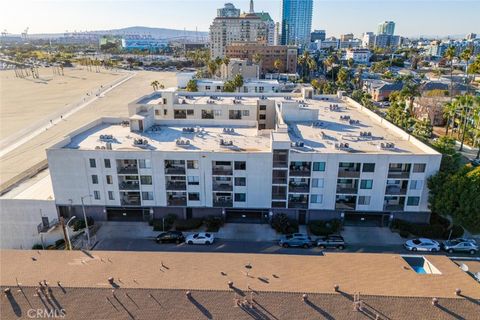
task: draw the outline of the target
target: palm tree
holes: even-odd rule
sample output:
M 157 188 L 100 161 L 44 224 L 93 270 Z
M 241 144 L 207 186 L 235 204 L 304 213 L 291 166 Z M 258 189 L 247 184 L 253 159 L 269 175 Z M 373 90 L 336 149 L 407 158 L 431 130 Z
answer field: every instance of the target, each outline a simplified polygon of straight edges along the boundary
M 472 52 L 471 48 L 467 48 L 460 54 L 460 58 L 461 60 L 466 62 L 465 73 L 465 81 L 467 85 L 467 87 L 469 82 L 468 75 L 468 63 L 472 56 Z M 467 92 L 469 91 L 467 88 Z
M 323 62 L 323 63 L 325 67 L 325 73 L 327 73 L 327 70 L 331 68 L 335 62 L 335 57 L 333 55 L 329 55 Z M 333 70 L 331 70 L 332 76 L 332 82 L 334 81 L 333 72 Z
M 228 57 L 224 57 L 223 60 L 223 64 L 228 67 L 228 66 L 230 62 L 230 58 Z
M 277 70 L 277 73 L 280 73 L 280 69 L 283 68 L 283 64 L 282 60 L 277 58 L 274 62 L 273 64 L 275 69 Z
M 400 94 L 401 97 L 408 100 L 409 102 L 408 108 L 409 110 L 410 116 L 414 117 L 413 109 L 413 105 L 415 98 L 416 97 L 420 96 L 419 84 L 408 78 L 407 78 L 401 91 Z
M 151 85 L 154 91 L 156 91 L 159 87 L 159 81 L 155 80 L 153 81 L 152 81 L 150 85 Z
M 474 105 L 475 100 L 474 99 L 471 95 L 462 95 L 464 96 L 457 97 L 459 104 L 462 108 L 461 119 L 462 133 L 461 144 L 459 150 L 460 151 L 464 150 L 463 149 L 464 142 L 467 129 L 467 124 L 469 121 L 470 116 Z
M 452 100 L 453 80 L 453 60 L 456 56 L 456 50 L 454 46 L 451 46 L 445 51 L 444 55 L 444 59 L 445 58 L 449 61 L 450 65 L 450 97 Z
M 214 77 L 218 68 L 218 64 L 214 61 L 210 60 L 207 65 L 207 67 L 211 77 Z
M 446 103 L 443 108 L 443 115 L 446 120 L 446 135 L 448 135 L 450 123 L 452 123 L 452 133 L 453 131 L 453 126 L 454 126 L 457 109 L 458 103 L 457 105 L 456 101 L 452 101 Z
M 311 57 L 309 51 L 305 50 L 302 55 L 298 57 L 298 62 L 302 67 L 302 74 L 304 79 L 306 78 L 307 74 L 309 79 L 311 70 L 317 69 L 316 68 L 316 64 L 315 60 Z

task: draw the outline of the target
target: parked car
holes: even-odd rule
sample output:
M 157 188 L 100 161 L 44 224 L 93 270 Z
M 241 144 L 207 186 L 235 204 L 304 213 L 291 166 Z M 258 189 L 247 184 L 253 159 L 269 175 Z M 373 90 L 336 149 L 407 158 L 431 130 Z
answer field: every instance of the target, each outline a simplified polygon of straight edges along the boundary
M 470 242 L 476 245 L 477 243 L 478 242 L 474 239 L 468 238 L 457 238 L 452 240 L 456 241 L 465 242 Z
M 291 247 L 301 247 L 308 248 L 312 246 L 313 245 L 313 241 L 312 240 L 307 234 L 296 233 L 294 234 L 289 234 L 281 237 L 279 241 L 279 245 L 286 248 Z
M 342 250 L 345 248 L 345 242 L 343 237 L 339 235 L 331 235 L 327 236 L 321 237 L 316 240 L 316 245 L 322 248 L 333 247 Z
M 163 232 L 159 234 L 156 238 L 156 242 L 159 243 L 181 243 L 185 241 L 185 237 L 182 232 L 178 231 L 166 231 L 168 232 Z
M 200 233 L 197 233 L 190 235 L 187 236 L 185 242 L 188 244 L 206 244 L 208 245 L 213 244 L 214 240 L 214 238 L 213 234 L 209 233 L 205 233 L 204 232 Z
M 468 241 L 460 241 L 463 240 L 468 240 L 466 239 L 457 239 L 453 240 L 448 240 L 443 242 L 442 244 L 442 248 L 449 253 L 458 252 L 467 252 L 471 254 L 475 254 L 479 251 L 479 247 L 474 242 Z
M 437 241 L 426 238 L 420 238 L 416 239 L 408 240 L 404 245 L 404 246 L 407 250 L 414 251 L 425 251 L 436 252 L 440 250 L 440 245 Z

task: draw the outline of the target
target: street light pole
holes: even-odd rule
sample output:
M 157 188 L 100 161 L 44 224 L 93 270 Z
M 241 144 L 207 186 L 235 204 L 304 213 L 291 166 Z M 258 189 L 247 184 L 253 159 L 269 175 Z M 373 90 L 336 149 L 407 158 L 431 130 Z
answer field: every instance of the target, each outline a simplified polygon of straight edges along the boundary
M 90 236 L 88 223 L 85 210 L 84 201 L 83 199 L 86 197 L 91 197 L 91 195 L 85 195 L 87 196 L 82 196 L 81 199 L 82 208 L 85 224 L 87 238 L 87 242 L 88 248 L 90 245 Z
M 66 228 L 65 229 L 68 243 L 69 249 L 70 250 L 72 250 L 72 246 L 68 230 L 69 226 L 69 224 L 72 220 L 76 218 L 76 216 L 72 216 L 68 221 L 66 224 Z

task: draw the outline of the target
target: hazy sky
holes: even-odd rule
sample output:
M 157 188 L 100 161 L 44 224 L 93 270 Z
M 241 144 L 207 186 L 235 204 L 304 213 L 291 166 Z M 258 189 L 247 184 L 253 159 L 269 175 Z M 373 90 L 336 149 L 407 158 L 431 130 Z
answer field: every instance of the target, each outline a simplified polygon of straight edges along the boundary
M 0 30 L 18 34 L 29 26 L 29 33 L 44 33 L 87 30 L 111 29 L 132 26 L 160 27 L 193 30 L 197 27 L 199 31 L 208 31 L 209 25 L 216 14 L 216 9 L 223 6 L 224 2 L 231 2 L 243 11 L 248 11 L 249 0 L 102 0 L 59 0 L 55 1 L 29 0 L 1 0 L 0 21 Z M 327 36 L 353 32 L 357 36 L 366 31 L 375 31 L 378 23 L 385 20 L 392 20 L 396 22 L 396 33 L 405 36 L 466 34 L 470 32 L 480 33 L 480 0 L 325 0 L 314 0 L 314 10 L 312 28 L 327 29 Z M 281 14 L 281 0 L 254 0 L 256 11 L 268 11 L 274 20 L 279 21 Z

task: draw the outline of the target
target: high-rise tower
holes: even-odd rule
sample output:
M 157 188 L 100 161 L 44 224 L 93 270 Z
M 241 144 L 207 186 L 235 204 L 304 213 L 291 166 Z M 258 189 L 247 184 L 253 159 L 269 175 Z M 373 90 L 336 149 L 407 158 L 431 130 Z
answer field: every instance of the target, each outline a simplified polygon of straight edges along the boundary
M 282 45 L 307 45 L 310 41 L 310 37 L 312 20 L 313 4 L 313 0 L 283 0 L 282 7 Z

